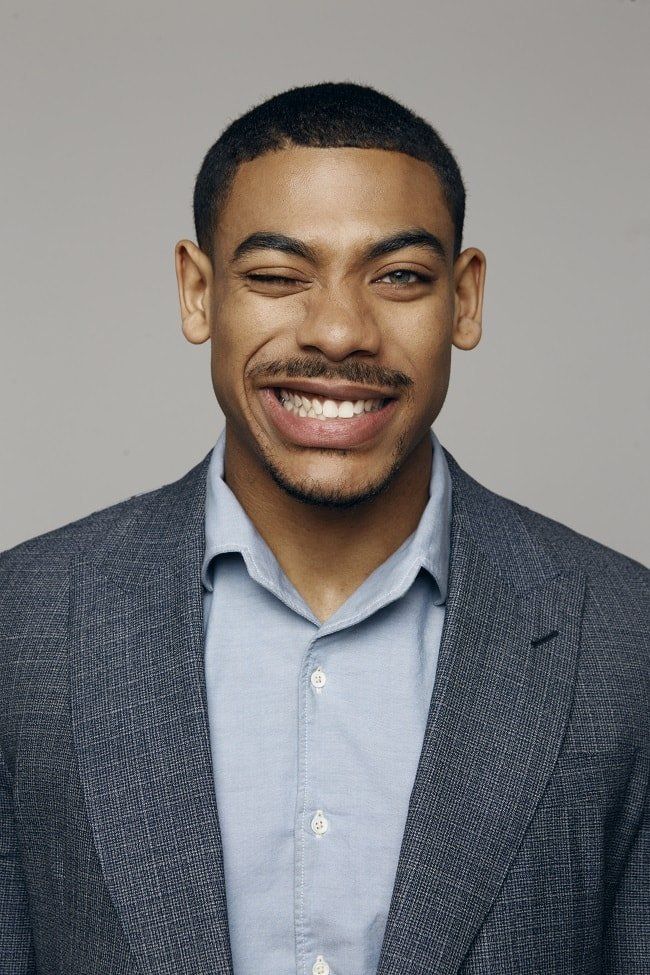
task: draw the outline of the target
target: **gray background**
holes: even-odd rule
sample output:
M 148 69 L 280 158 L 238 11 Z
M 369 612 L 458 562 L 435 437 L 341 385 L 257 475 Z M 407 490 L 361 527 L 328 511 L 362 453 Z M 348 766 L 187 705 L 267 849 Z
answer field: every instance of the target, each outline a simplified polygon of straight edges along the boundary
M 477 245 L 488 255 L 483 339 L 472 353 L 454 351 L 450 391 L 434 430 L 464 468 L 487 486 L 646 563 L 650 552 L 646 499 L 650 495 L 647 456 L 647 291 L 650 148 L 648 109 L 649 0 L 474 0 L 373 2 L 99 3 L 15 3 L 3 5 L 0 59 L 4 121 L 1 182 L 2 363 L 0 369 L 2 452 L 1 549 L 176 478 L 205 456 L 223 424 L 210 381 L 208 344 L 193 347 L 182 338 L 173 260 L 175 241 L 193 236 L 191 190 L 204 153 L 227 123 L 265 97 L 296 84 L 348 80 L 372 84 L 429 118 L 459 159 L 468 192 L 464 246 Z

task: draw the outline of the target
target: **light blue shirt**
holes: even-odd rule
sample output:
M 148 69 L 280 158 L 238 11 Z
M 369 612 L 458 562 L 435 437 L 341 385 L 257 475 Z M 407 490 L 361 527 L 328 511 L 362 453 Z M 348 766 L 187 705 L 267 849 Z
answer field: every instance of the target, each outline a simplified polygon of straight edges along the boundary
M 433 459 L 428 501 L 417 528 L 324 623 L 319 621 L 289 579 L 222 477 L 226 431 L 220 434 L 211 456 L 207 481 L 205 522 L 206 548 L 202 568 L 204 591 L 205 670 L 214 780 L 223 847 L 227 906 L 234 975 L 376 975 L 411 792 L 420 755 L 435 675 L 446 602 L 451 510 L 451 480 L 443 450 L 432 428 Z

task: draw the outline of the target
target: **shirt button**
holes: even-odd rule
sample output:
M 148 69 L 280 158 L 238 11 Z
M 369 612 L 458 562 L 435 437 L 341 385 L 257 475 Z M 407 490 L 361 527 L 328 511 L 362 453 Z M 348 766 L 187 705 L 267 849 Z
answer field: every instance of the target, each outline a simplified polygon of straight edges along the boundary
M 326 681 L 326 676 L 319 665 L 317 669 L 312 672 L 310 680 L 313 686 L 318 689 L 322 688 Z
M 328 964 L 324 959 L 322 955 L 317 956 L 316 961 L 312 967 L 312 975 L 329 975 L 330 971 L 330 968 Z
M 311 821 L 311 827 L 314 833 L 320 836 L 325 833 L 328 828 L 328 822 L 319 808 L 316 812 Z

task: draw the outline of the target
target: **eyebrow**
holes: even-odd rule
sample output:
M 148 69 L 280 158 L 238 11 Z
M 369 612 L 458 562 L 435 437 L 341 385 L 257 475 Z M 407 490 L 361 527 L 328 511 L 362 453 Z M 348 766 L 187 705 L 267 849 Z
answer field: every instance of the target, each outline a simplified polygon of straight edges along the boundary
M 361 258 L 364 263 L 386 254 L 412 246 L 424 247 L 446 262 L 447 254 L 444 245 L 436 235 L 420 227 L 415 227 L 402 230 L 374 242 L 363 251 Z M 317 253 L 302 240 L 279 233 L 269 232 L 257 232 L 248 236 L 237 245 L 230 263 L 234 263 L 248 253 L 260 249 L 277 250 L 303 258 L 313 263 L 317 263 Z

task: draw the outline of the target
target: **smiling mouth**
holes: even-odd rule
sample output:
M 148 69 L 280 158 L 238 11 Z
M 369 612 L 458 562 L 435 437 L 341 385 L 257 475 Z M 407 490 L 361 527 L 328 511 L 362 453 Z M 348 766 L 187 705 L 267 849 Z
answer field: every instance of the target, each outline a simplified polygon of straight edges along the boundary
M 260 401 L 268 419 L 283 440 L 299 447 L 348 450 L 365 445 L 378 437 L 392 421 L 398 405 L 397 399 L 374 396 L 365 399 L 347 400 L 311 391 L 282 387 L 267 386 L 259 389 Z
M 309 418 L 324 421 L 340 419 L 352 419 L 366 413 L 377 412 L 393 399 L 373 397 L 365 399 L 351 400 L 344 400 L 313 393 L 279 387 L 273 387 L 273 392 L 276 398 L 287 412 L 302 418 Z

